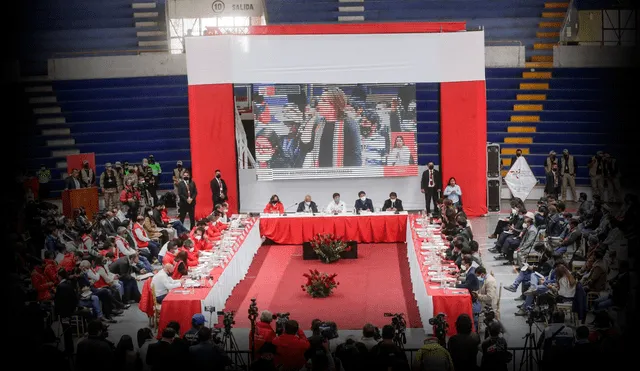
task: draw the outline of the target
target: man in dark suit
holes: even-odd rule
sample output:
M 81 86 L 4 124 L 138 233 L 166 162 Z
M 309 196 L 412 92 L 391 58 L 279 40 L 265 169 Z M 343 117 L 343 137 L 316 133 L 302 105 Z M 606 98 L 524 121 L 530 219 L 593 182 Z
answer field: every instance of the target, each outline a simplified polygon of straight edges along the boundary
M 190 226 L 193 227 L 196 225 L 195 209 L 197 192 L 195 182 L 190 179 L 190 172 L 185 169 L 182 180 L 178 182 L 177 187 L 178 191 L 179 217 L 180 222 L 183 224 L 187 213 L 189 214 L 190 220 Z
M 176 335 L 175 329 L 168 327 L 162 331 L 162 338 L 157 342 L 149 345 L 145 361 L 150 368 L 151 371 L 174 371 L 174 367 L 182 360 L 175 359 L 173 350 L 172 352 L 172 343 Z
M 316 203 L 311 200 L 311 196 L 310 195 L 306 195 L 304 199 L 304 202 L 300 202 L 298 205 L 297 212 L 307 212 L 318 213 L 318 211 Z
M 221 204 L 228 200 L 227 191 L 227 187 L 225 181 L 221 178 L 221 174 L 220 170 L 215 170 L 215 177 L 211 180 L 210 185 L 212 195 L 214 211 L 216 205 Z
M 397 198 L 397 194 L 395 192 L 391 192 L 388 199 L 384 202 L 384 204 L 382 208 L 382 211 L 403 211 L 403 207 L 402 202 L 401 200 Z
M 123 286 L 124 291 L 123 300 L 126 304 L 131 304 L 140 300 L 140 293 L 137 286 L 137 280 L 131 275 L 134 273 L 143 273 L 143 270 L 139 269 L 137 266 L 139 259 L 137 254 L 133 254 L 128 256 L 124 256 L 118 259 L 109 265 L 109 271 L 114 274 L 118 275 L 119 279 Z
M 428 162 L 428 169 L 423 172 L 421 180 L 421 192 L 425 194 L 426 210 L 427 214 L 431 212 L 431 203 L 433 199 L 434 214 L 440 213 L 437 205 L 440 198 L 440 194 L 442 187 L 441 176 L 439 171 L 435 169 L 433 162 Z
M 475 273 L 475 267 L 472 267 L 473 259 L 470 255 L 464 255 L 462 258 L 462 265 L 466 273 L 464 282 L 456 285 L 456 288 L 467 288 L 470 292 L 474 291 L 478 291 L 480 287 L 479 281 Z
M 358 198 L 359 197 L 356 201 L 354 206 L 358 214 L 363 210 L 368 210 L 371 212 L 375 211 L 374 210 L 372 200 L 371 200 L 366 197 L 366 193 L 364 191 L 360 191 L 358 194 Z
M 79 170 L 74 168 L 71 173 L 65 180 L 65 190 L 70 190 L 77 189 L 81 188 L 81 184 L 79 178 Z

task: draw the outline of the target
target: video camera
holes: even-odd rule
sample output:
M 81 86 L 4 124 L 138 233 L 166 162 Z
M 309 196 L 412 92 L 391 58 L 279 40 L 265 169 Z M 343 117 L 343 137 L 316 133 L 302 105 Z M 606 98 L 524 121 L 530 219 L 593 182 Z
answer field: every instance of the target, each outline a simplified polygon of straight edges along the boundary
M 541 305 L 536 305 L 529 311 L 529 315 L 527 319 L 527 324 L 532 324 L 535 322 L 547 322 L 547 315 L 549 312 L 549 305 L 545 304 Z
M 449 325 L 446 320 L 446 313 L 438 313 L 435 317 L 428 320 L 430 325 L 433 326 L 433 330 L 434 334 L 438 339 L 440 344 L 446 344 L 446 335 L 448 331 Z
M 275 331 L 278 336 L 284 333 L 284 327 L 287 322 L 289 319 L 290 314 L 289 312 L 285 312 L 283 313 L 279 313 L 273 314 L 272 318 L 275 322 L 275 327 L 276 327 Z
M 406 321 L 404 318 L 404 314 L 402 313 L 384 313 L 384 317 L 392 317 L 391 324 L 396 330 L 396 332 L 404 332 L 406 328 Z
M 232 327 L 235 323 L 234 317 L 236 312 L 232 311 L 228 311 L 230 312 L 220 312 L 216 313 L 219 315 L 223 315 L 223 326 L 226 332 L 230 331 Z
M 339 337 L 336 323 L 331 321 L 327 321 L 329 322 L 322 322 L 318 327 L 319 330 L 321 335 L 324 339 L 331 340 Z

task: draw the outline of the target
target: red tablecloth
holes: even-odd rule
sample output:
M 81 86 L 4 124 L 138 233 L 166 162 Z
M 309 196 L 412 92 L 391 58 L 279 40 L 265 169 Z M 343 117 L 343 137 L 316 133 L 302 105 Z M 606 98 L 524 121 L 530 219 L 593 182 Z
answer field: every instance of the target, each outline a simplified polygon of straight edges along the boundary
M 355 241 L 359 243 L 388 243 L 405 242 L 406 238 L 407 215 L 397 214 L 393 215 L 355 215 L 345 216 L 341 215 L 333 216 L 302 216 L 264 217 L 260 219 L 260 234 L 272 240 L 277 244 L 298 245 L 310 241 L 317 233 L 331 233 L 339 238 Z
M 444 313 L 449 327 L 447 335 L 451 336 L 456 334 L 455 326 L 455 322 L 460 314 L 465 313 L 473 318 L 471 297 L 468 292 L 460 293 L 463 290 L 450 288 L 446 290 L 439 288 L 440 283 L 436 282 L 431 282 L 428 272 L 429 266 L 422 263 L 427 259 L 421 253 L 422 242 L 429 239 L 419 237 L 412 227 L 413 244 L 421 271 L 424 280 L 428 295 L 432 297 L 433 305 L 433 315 L 435 316 L 439 313 Z M 413 224 L 418 215 L 412 215 L 410 221 Z M 439 239 L 443 236 L 437 235 L 431 238 Z

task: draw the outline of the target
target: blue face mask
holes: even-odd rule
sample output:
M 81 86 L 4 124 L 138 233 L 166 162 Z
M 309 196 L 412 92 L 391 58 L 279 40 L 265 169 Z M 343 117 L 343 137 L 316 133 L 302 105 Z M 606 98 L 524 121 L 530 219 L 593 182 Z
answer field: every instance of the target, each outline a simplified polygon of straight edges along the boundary
M 483 281 L 484 283 L 485 278 L 483 277 L 478 277 L 478 281 L 482 283 Z

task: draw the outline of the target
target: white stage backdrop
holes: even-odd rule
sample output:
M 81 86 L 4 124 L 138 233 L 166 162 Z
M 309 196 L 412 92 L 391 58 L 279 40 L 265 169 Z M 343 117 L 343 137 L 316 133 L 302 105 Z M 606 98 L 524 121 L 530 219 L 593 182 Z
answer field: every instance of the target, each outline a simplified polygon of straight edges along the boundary
M 449 33 L 314 35 L 221 35 L 209 37 L 191 37 L 186 39 L 188 80 L 190 85 L 237 83 L 330 83 L 339 84 L 362 83 L 400 83 L 472 81 L 485 80 L 484 51 L 484 31 Z
M 294 213 L 296 208 L 292 204 L 303 201 L 306 194 L 310 194 L 319 207 L 325 207 L 329 203 L 334 192 L 340 193 L 348 208 L 352 208 L 359 191 L 364 190 L 373 202 L 375 207 L 382 207 L 390 192 L 394 191 L 403 202 L 405 210 L 415 210 L 424 209 L 425 205 L 424 195 L 420 191 L 420 183 L 422 172 L 426 170 L 426 166 L 419 166 L 419 177 L 400 177 L 343 179 L 309 179 L 287 180 L 276 180 L 268 182 L 257 182 L 255 169 L 239 169 L 240 197 L 240 213 L 255 212 L 261 212 L 272 194 L 277 194 L 285 207 L 292 206 L 286 210 Z

